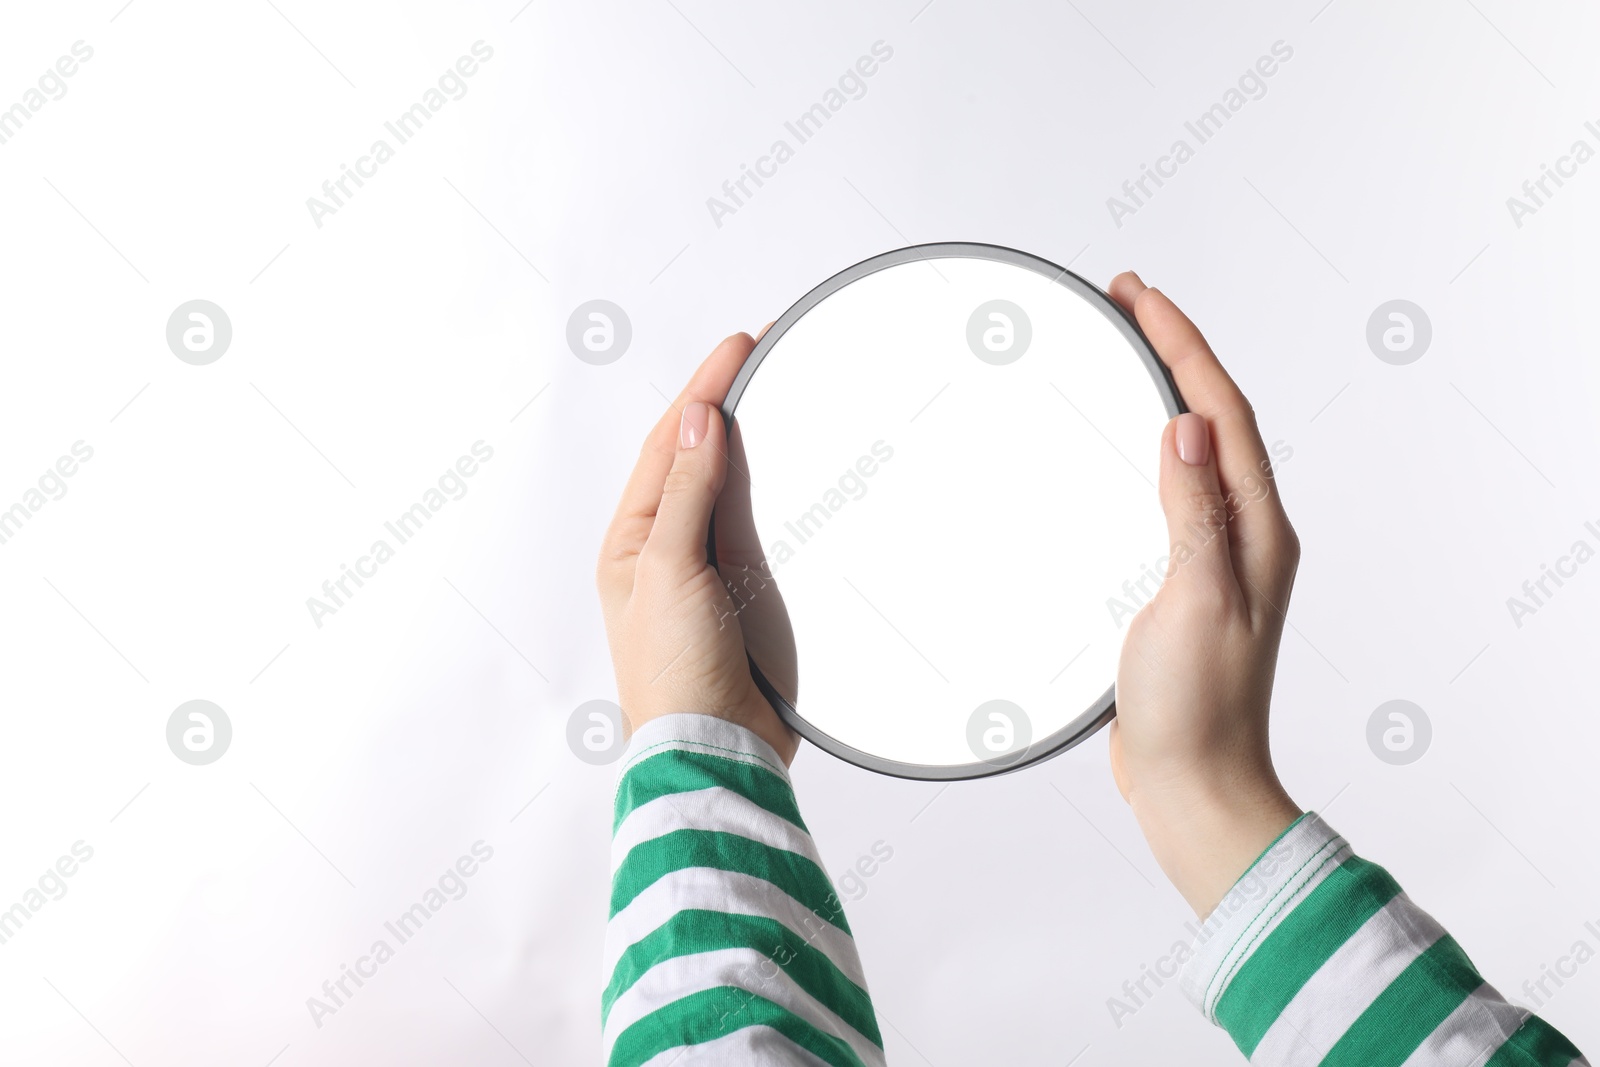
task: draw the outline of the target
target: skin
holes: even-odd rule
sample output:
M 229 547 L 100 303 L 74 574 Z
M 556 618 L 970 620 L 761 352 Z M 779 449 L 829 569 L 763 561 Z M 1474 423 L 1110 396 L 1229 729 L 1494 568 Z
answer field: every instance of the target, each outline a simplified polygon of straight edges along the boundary
M 1109 730 L 1112 773 L 1164 872 L 1200 917 L 1207 915 L 1264 849 L 1301 814 L 1276 777 L 1269 749 L 1268 715 L 1279 644 L 1300 552 L 1298 539 L 1284 512 L 1253 411 L 1193 323 L 1163 294 L 1128 271 L 1114 279 L 1109 292 L 1136 320 L 1167 366 L 1193 413 L 1169 422 L 1162 435 L 1159 492 L 1174 549 L 1174 567 L 1159 592 L 1130 623 L 1117 675 L 1117 717 Z M 1185 463 L 1177 448 L 1180 424 L 1200 419 L 1209 441 L 1204 464 Z M 1219 527 L 1209 542 L 1195 532 Z
M 1117 678 L 1117 716 L 1108 732 L 1113 775 L 1162 869 L 1199 916 L 1207 916 L 1251 863 L 1301 812 L 1277 780 L 1268 745 L 1268 717 L 1278 649 L 1300 547 L 1281 504 L 1253 411 L 1193 323 L 1164 295 L 1128 271 L 1113 280 L 1109 294 L 1138 321 L 1192 409 L 1167 425 L 1161 439 L 1160 499 L 1168 522 L 1174 561 L 1162 589 L 1129 624 Z M 740 332 L 720 343 L 649 434 L 604 541 L 596 575 L 623 708 L 630 731 L 659 716 L 682 712 L 714 715 L 752 729 L 789 764 L 799 743 L 753 684 L 740 627 L 725 624 L 733 606 L 704 552 L 712 509 L 730 474 L 726 431 L 717 410 L 756 340 Z
M 618 685 L 618 695 L 630 732 L 656 717 L 681 712 L 709 714 L 746 726 L 770 745 L 788 764 L 798 749 L 798 738 L 781 720 L 753 683 L 740 627 L 721 623 L 733 612 L 719 575 L 706 561 L 707 532 L 714 503 L 728 476 L 726 431 L 716 411 L 756 341 L 748 334 L 738 333 L 719 343 L 649 434 L 602 545 L 596 576 Z M 700 440 L 685 448 L 684 426 L 698 423 Z

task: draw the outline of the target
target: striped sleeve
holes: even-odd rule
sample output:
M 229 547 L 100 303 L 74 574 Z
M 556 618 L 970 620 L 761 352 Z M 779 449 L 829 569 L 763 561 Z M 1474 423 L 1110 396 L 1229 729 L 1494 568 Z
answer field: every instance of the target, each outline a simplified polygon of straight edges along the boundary
M 843 909 L 798 810 L 786 767 L 769 746 L 743 727 L 707 716 L 687 714 L 655 719 L 633 734 L 622 766 L 614 806 L 611 898 L 605 943 L 602 1033 L 608 1065 L 722 1065 L 869 1067 L 885 1063 L 882 1042 L 854 943 Z
M 1181 978 L 1186 995 L 1213 1022 L 1223 1027 L 1253 1064 L 1277 1067 L 1568 1067 L 1588 1064 L 1570 1042 L 1538 1017 L 1507 1002 L 1481 978 L 1461 947 L 1426 913 L 1409 900 L 1387 871 L 1354 855 L 1347 842 L 1314 813 L 1302 816 L 1256 861 L 1202 926 Z

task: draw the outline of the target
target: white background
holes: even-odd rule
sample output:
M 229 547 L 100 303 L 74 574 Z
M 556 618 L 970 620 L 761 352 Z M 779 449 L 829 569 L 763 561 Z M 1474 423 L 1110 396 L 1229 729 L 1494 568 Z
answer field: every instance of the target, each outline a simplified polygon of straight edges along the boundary
M 31 1064 L 585 1063 L 596 1059 L 611 774 L 567 750 L 566 719 L 582 701 L 615 696 L 590 574 L 597 542 L 644 431 L 719 337 L 759 326 L 837 268 L 912 241 L 982 240 L 1024 248 L 1101 281 L 1134 266 L 1199 320 L 1257 407 L 1266 437 L 1293 444 L 1279 482 L 1306 549 L 1276 689 L 1276 752 L 1283 779 L 1430 908 L 1510 997 L 1583 940 L 1600 949 L 1600 868 L 1590 840 L 1598 754 L 1593 672 L 1600 562 L 1587 565 L 1518 629 L 1505 602 L 1600 520 L 1592 431 L 1598 388 L 1591 316 L 1600 163 L 1590 163 L 1518 228 L 1505 202 L 1600 117 L 1592 7 L 1485 0 L 1265 4 L 828 3 L 780 8 L 729 3 L 309 5 L 301 0 L 6 6 L 0 31 L 0 107 L 15 103 L 79 39 L 94 56 L 0 151 L 5 384 L 0 396 L 0 506 L 10 507 L 79 439 L 95 454 L 0 552 L 0 645 L 5 651 L 0 907 L 10 906 L 80 839 L 94 854 L 0 951 L 0 1061 Z M 946 788 L 875 778 L 805 750 L 795 769 L 806 816 L 835 875 L 881 840 L 894 851 L 851 909 L 892 1063 L 1237 1063 L 1237 1053 L 1167 985 L 1118 1027 L 1106 1002 L 1184 935 L 1185 910 L 1147 854 L 1094 741 L 1027 774 Z M 427 127 L 319 229 L 304 205 L 481 38 L 495 53 Z M 319 629 L 305 605 L 479 439 L 495 454 L 427 527 Z M 320 1029 L 305 1005 L 479 839 L 494 859 Z M 1148 204 L 1116 226 L 1105 203 L 1281 39 L 1294 56 Z M 705 203 L 881 39 L 894 58 L 738 212 L 715 225 Z M 1421 304 L 1433 323 L 1432 347 L 1409 367 L 1380 363 L 1364 341 L 1372 309 L 1396 297 Z M 635 340 L 616 364 L 588 366 L 565 347 L 566 317 L 593 297 L 625 307 Z M 193 768 L 167 750 L 167 716 L 195 697 L 226 708 L 235 736 L 220 762 Z M 1435 738 L 1419 763 L 1390 767 L 1366 747 L 1367 717 L 1392 697 L 1426 708 Z M 222 305 L 235 333 L 223 359 L 190 367 L 166 348 L 167 316 L 195 297 Z M 1542 1010 L 1581 1047 L 1600 1047 L 1600 963 L 1587 962 Z

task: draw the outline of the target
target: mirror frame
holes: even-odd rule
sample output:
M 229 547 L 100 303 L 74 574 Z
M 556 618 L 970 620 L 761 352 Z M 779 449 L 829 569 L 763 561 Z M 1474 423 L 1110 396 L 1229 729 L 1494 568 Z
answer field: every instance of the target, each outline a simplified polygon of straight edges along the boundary
M 1144 365 L 1170 419 L 1189 410 L 1166 367 L 1135 322 L 1105 291 L 1070 270 L 1028 253 L 1004 246 L 966 242 L 939 242 L 898 248 L 856 263 L 816 286 L 787 309 L 762 336 L 736 377 L 720 410 L 726 426 L 730 427 L 740 400 L 765 358 L 792 325 L 828 297 L 853 282 L 884 269 L 910 263 L 952 258 L 983 259 L 1025 268 L 1067 288 L 1096 308 L 1115 326 Z M 754 682 L 785 723 L 811 744 L 848 763 L 889 776 L 922 781 L 969 780 L 1013 772 L 1049 760 L 1083 741 L 1115 718 L 1115 680 L 1093 704 L 1064 727 L 1001 759 L 954 765 L 922 765 L 888 759 L 854 748 L 821 731 L 774 689 L 756 662 L 746 654 Z M 721 574 L 717 561 L 713 520 L 708 538 L 708 563 Z

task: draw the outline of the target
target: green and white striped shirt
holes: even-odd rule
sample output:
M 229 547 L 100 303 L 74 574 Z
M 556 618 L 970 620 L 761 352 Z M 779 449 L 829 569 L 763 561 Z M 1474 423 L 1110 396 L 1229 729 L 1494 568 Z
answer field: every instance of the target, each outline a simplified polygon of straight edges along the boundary
M 693 1067 L 710 1064 L 871 1066 L 885 1064 L 882 1041 L 844 910 L 801 818 L 786 769 L 771 748 L 746 729 L 707 716 L 675 715 L 652 721 L 632 736 L 618 783 L 613 822 L 612 887 L 605 951 L 602 1029 L 608 1064 Z M 1571 1044 L 1547 1024 L 1499 998 L 1437 923 L 1408 900 L 1385 871 L 1352 855 L 1348 844 L 1314 814 L 1303 817 L 1261 856 L 1203 926 L 1181 979 L 1186 994 L 1255 1064 L 1372 1067 L 1568 1067 L 1587 1064 Z
M 1386 870 L 1354 855 L 1348 843 L 1314 813 L 1302 816 L 1250 868 L 1201 927 L 1194 953 L 1184 967 L 1181 984 L 1189 1000 L 1225 1029 L 1252 1064 L 1292 1067 L 1399 1067 L 1565 1067 L 1585 1063 L 1575 1047 L 1544 1021 L 1508 1003 L 1483 980 L 1455 940 L 1406 896 Z

